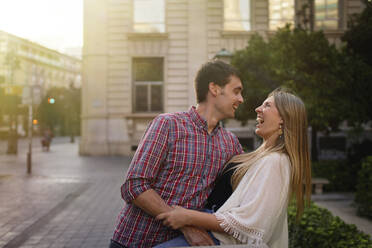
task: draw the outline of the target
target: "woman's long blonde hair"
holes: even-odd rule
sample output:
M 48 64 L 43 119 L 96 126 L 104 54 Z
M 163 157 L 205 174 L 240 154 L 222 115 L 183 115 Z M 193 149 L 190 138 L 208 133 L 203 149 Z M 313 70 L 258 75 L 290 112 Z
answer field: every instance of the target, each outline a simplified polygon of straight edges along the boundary
M 286 90 L 280 89 L 276 89 L 267 96 L 273 96 L 276 107 L 283 121 L 283 133 L 282 138 L 278 137 L 274 144 L 269 147 L 264 143 L 257 149 L 253 152 L 239 155 L 232 158 L 229 162 L 239 163 L 232 177 L 232 185 L 234 190 L 251 165 L 261 158 L 272 152 L 286 153 L 290 159 L 291 165 L 291 173 L 290 192 L 295 198 L 297 206 L 297 219 L 301 216 L 304 208 L 305 202 L 309 203 L 311 194 L 311 171 L 308 141 L 307 127 L 308 127 L 306 110 L 304 104 L 300 98 L 291 93 Z

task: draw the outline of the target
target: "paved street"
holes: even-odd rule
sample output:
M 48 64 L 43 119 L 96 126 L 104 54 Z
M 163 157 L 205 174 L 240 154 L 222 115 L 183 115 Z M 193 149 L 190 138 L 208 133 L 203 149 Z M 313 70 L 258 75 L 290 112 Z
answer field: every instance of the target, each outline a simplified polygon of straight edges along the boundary
M 0 247 L 9 248 L 15 247 L 30 248 L 64 247 L 73 248 L 85 247 L 100 248 L 108 247 L 108 243 L 114 228 L 116 216 L 119 212 L 123 203 L 120 197 L 120 187 L 131 158 L 119 157 L 82 157 L 78 155 L 78 143 L 70 144 L 68 138 L 58 138 L 53 140 L 50 152 L 43 152 L 40 145 L 40 140 L 36 138 L 34 143 L 33 154 L 33 172 L 31 176 L 26 174 L 26 162 L 27 140 L 20 140 L 18 156 L 5 155 L 6 142 L 0 142 Z M 341 194 L 328 194 L 330 195 L 315 196 L 314 199 L 319 205 L 327 208 L 347 222 L 356 224 L 360 230 L 372 234 L 372 222 L 355 216 L 355 209 L 351 208 L 352 196 Z
M 0 155 L 0 247 L 29 247 L 69 247 L 73 248 L 82 247 L 107 247 L 113 231 L 115 220 L 123 202 L 120 198 L 120 186 L 125 175 L 130 159 L 121 157 L 78 157 L 78 143 L 70 144 L 68 138 L 54 139 L 50 152 L 42 152 L 39 142 L 34 142 L 33 163 L 33 172 L 31 176 L 26 175 L 26 148 L 24 140 L 20 142 L 20 150 L 18 156 Z

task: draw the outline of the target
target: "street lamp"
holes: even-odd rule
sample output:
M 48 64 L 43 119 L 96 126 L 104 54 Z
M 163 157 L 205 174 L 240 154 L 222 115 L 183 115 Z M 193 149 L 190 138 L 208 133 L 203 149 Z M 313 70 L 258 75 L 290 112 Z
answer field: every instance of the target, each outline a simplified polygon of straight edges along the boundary
M 218 51 L 214 57 L 214 59 L 223 61 L 224 62 L 228 64 L 230 64 L 232 56 L 234 55 L 229 51 L 224 48 L 222 48 L 219 52 Z
M 29 106 L 28 107 L 29 111 L 28 110 L 29 115 L 28 122 L 28 130 L 29 146 L 29 150 L 27 154 L 27 173 L 31 175 L 32 169 L 32 141 L 33 125 L 37 125 L 37 120 L 33 120 L 33 105 L 36 104 L 40 104 L 41 100 L 41 87 L 38 85 L 28 85 L 30 86 L 25 86 L 23 89 L 22 99 L 22 103 Z

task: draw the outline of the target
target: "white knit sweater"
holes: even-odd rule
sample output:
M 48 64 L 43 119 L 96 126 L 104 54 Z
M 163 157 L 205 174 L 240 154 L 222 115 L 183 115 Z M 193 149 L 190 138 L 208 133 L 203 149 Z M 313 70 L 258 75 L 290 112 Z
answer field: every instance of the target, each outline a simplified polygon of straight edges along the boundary
M 221 245 L 228 244 L 248 244 L 247 247 L 256 248 L 266 247 L 275 248 L 284 248 L 288 247 L 288 239 L 287 210 L 291 168 L 290 161 L 287 155 L 282 153 L 270 153 L 254 163 L 244 176 L 236 189 L 230 197 L 224 204 L 215 214 L 225 232 L 221 233 L 213 232 L 216 238 L 220 240 Z

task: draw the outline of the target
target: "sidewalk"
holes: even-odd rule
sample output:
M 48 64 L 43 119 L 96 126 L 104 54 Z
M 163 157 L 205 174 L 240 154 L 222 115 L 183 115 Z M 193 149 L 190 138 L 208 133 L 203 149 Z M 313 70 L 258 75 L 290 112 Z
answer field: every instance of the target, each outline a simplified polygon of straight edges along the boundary
M 0 247 L 7 248 L 19 247 L 26 248 L 66 247 L 71 248 L 87 247 L 98 248 L 107 247 L 115 225 L 115 219 L 122 206 L 123 202 L 120 196 L 120 188 L 131 158 L 119 157 L 82 157 L 78 155 L 78 143 L 70 144 L 68 138 L 58 138 L 53 141 L 50 152 L 42 152 L 40 142 L 35 141 L 33 151 L 33 169 L 31 177 L 26 174 L 26 146 L 21 146 L 18 156 L 8 155 L 0 155 Z M 329 209 L 347 222 L 356 224 L 364 232 L 371 234 L 372 222 L 356 217 L 350 209 L 350 196 L 322 195 L 314 198 L 316 203 Z
M 26 152 L 22 151 L 16 156 L 0 155 L 0 247 L 42 248 L 47 247 L 90 247 L 97 248 L 108 247 L 109 241 L 113 232 L 116 217 L 122 206 L 123 202 L 120 198 L 120 187 L 130 161 L 129 158 L 117 157 L 78 157 L 78 144 L 54 142 L 49 153 L 41 150 L 40 143 L 34 142 L 35 146 L 33 150 L 33 171 L 32 176 L 26 175 Z
M 327 193 L 320 195 L 313 195 L 312 200 L 319 206 L 327 209 L 332 212 L 333 215 L 338 216 L 344 221 L 349 224 L 353 224 L 357 226 L 357 228 L 365 233 L 370 235 L 372 238 L 372 221 L 365 218 L 362 218 L 356 215 L 356 208 L 353 203 L 354 199 L 354 194 L 350 193 Z

